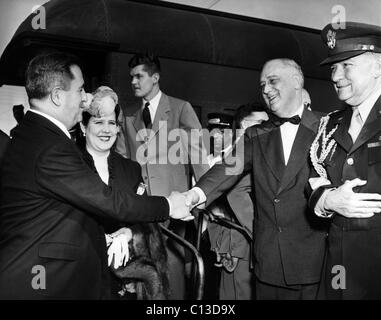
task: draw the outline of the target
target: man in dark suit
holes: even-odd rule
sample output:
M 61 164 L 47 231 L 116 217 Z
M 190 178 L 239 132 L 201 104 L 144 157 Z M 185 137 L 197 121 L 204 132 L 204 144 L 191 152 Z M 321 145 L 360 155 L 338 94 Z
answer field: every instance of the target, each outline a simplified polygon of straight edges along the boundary
M 345 22 L 345 29 L 337 28 L 329 23 L 322 31 L 321 35 L 328 48 L 329 57 L 321 63 L 331 65 L 331 79 L 340 100 L 344 102 L 344 109 L 329 114 L 322 123 L 322 130 L 312 146 L 311 153 L 314 165 L 321 178 L 311 180 L 315 186 L 309 203 L 317 215 L 328 217 L 331 222 L 329 230 L 327 264 L 326 262 L 324 287 L 322 298 L 335 299 L 381 299 L 381 257 L 380 253 L 381 241 L 381 170 L 381 27 L 353 22 Z M 325 134 L 332 138 L 322 143 Z
M 209 168 L 207 161 L 207 154 L 200 139 L 191 139 L 192 130 L 201 130 L 201 125 L 194 110 L 189 102 L 169 96 L 160 90 L 160 84 L 161 66 L 158 57 L 151 54 L 144 54 L 138 53 L 132 57 L 129 63 L 132 88 L 136 97 L 142 99 L 133 107 L 138 110 L 132 115 L 125 116 L 121 113 L 119 117 L 121 128 L 115 150 L 124 156 L 140 163 L 142 170 L 142 176 L 147 187 L 147 193 L 151 195 L 166 196 L 170 194 L 172 190 L 183 191 L 189 190 L 192 173 L 197 181 Z M 172 299 L 185 299 L 184 255 L 183 250 L 173 241 L 168 240 L 168 255 L 170 276 L 173 280 L 171 283 Z M 186 142 L 181 145 L 181 159 L 173 159 L 173 149 L 180 143 L 168 137 L 175 132 L 185 133 L 181 137 L 180 142 Z M 184 238 L 185 232 L 185 222 L 175 221 L 169 227 Z M 194 160 L 193 155 L 203 155 Z
M 108 278 L 105 234 L 98 218 L 102 217 L 121 222 L 142 222 L 163 221 L 169 217 L 180 218 L 189 216 L 189 211 L 183 203 L 185 198 L 175 193 L 167 199 L 163 197 L 141 197 L 127 190 L 120 190 L 115 186 L 107 187 L 96 173 L 88 168 L 75 144 L 70 138 L 68 130 L 81 120 L 83 104 L 86 100 L 83 77 L 78 61 L 72 56 L 61 53 L 36 56 L 29 64 L 26 74 L 26 88 L 31 108 L 26 114 L 6 152 L 1 173 L 0 256 L 0 299 L 93 299 L 108 298 Z
M 187 196 L 188 203 L 197 204 L 204 202 L 209 203 L 231 188 L 245 173 L 251 173 L 257 210 L 254 217 L 255 252 L 256 295 L 258 299 L 315 299 L 321 274 L 324 253 L 326 233 L 318 218 L 307 211 L 307 189 L 311 166 L 309 160 L 309 149 L 318 128 L 319 118 L 303 105 L 302 91 L 304 79 L 301 69 L 292 59 L 277 59 L 266 62 L 261 73 L 260 84 L 263 98 L 271 113 L 269 121 L 247 129 L 243 138 L 237 142 L 236 154 L 232 153 L 225 160 L 225 164 L 218 164 L 205 174 Z

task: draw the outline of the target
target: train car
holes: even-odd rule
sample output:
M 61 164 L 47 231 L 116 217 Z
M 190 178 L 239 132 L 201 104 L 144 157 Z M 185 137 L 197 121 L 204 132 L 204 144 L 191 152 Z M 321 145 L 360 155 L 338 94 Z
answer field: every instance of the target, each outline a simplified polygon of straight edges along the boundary
M 35 28 L 36 13 L 32 13 L 19 27 L 0 58 L 0 84 L 24 86 L 24 74 L 27 63 L 37 53 L 54 50 L 65 50 L 76 54 L 83 60 L 86 79 L 86 89 L 90 91 L 101 84 L 109 85 L 119 93 L 121 106 L 128 115 L 135 111 L 129 107 L 134 100 L 130 84 L 128 62 L 132 54 L 141 51 L 150 51 L 160 56 L 162 65 L 161 86 L 166 93 L 190 101 L 205 127 L 208 112 L 233 111 L 241 104 L 260 101 L 259 86 L 259 75 L 264 62 L 272 58 L 285 57 L 292 58 L 300 64 L 305 74 L 305 85 L 311 96 L 313 109 L 327 112 L 338 102 L 330 81 L 328 69 L 320 67 L 319 63 L 326 55 L 326 50 L 322 44 L 318 30 L 181 5 L 161 1 L 91 0 L 55 0 L 43 5 L 46 18 L 46 28 Z

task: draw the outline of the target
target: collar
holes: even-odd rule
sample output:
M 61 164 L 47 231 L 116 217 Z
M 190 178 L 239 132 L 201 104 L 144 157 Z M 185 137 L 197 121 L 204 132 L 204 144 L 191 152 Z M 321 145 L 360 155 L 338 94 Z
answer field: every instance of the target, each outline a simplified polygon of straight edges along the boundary
M 29 109 L 28 111 L 35 113 L 47 119 L 57 126 L 62 131 L 63 131 L 68 138 L 71 139 L 71 136 L 68 130 L 64 124 L 58 120 L 47 114 L 37 110 L 33 109 Z
M 373 107 L 378 99 L 381 95 L 381 88 L 377 89 L 379 90 L 374 90 L 368 98 L 363 101 L 360 105 L 356 107 L 352 107 L 352 111 L 353 110 L 357 107 L 361 116 L 363 123 L 365 123 Z
M 91 155 L 94 160 L 94 162 L 103 161 L 105 160 L 103 159 L 107 159 L 110 154 L 110 150 L 109 150 L 103 154 L 101 156 L 100 154 L 95 152 L 86 147 L 86 151 Z
M 159 104 L 159 102 L 161 98 L 162 94 L 161 90 L 160 89 L 156 96 L 149 101 L 143 99 L 142 106 L 143 109 L 146 102 L 149 102 L 150 105 L 149 106 L 150 111 L 154 113 L 152 114 L 155 114 Z M 152 120 L 153 122 L 153 119 Z
M 292 117 L 288 117 L 286 118 L 291 118 L 295 116 L 299 116 L 301 120 L 302 118 L 302 117 L 304 110 L 304 104 L 300 104 L 302 105 L 296 110 L 298 111 L 291 116 Z M 279 126 L 281 127 L 285 125 L 292 125 L 292 124 L 288 122 L 286 122 L 282 124 Z M 277 118 L 279 116 L 277 116 L 274 114 Z

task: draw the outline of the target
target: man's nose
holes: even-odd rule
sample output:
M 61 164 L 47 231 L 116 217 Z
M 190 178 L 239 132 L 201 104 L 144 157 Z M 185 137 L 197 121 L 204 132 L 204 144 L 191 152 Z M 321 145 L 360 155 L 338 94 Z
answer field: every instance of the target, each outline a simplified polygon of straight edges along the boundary
M 83 91 L 82 89 L 81 94 L 81 101 L 86 102 L 87 100 L 87 95 L 84 89 Z
M 339 65 L 332 69 L 331 74 L 331 78 L 333 82 L 338 82 L 339 80 L 343 78 L 343 67 Z
M 270 87 L 267 83 L 263 85 L 262 88 L 262 94 L 266 94 L 270 91 Z

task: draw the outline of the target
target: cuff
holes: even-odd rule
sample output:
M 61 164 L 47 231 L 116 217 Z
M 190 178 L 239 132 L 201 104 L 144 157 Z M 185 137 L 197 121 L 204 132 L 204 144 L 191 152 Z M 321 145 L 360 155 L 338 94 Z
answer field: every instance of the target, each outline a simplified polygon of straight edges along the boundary
M 315 206 L 314 211 L 317 216 L 325 218 L 330 218 L 333 216 L 334 212 L 332 211 L 326 210 L 324 204 L 325 206 L 325 201 L 328 194 L 330 192 L 336 189 L 337 188 L 329 188 L 331 189 L 326 189 L 322 194 Z
M 193 187 L 191 190 L 197 193 L 197 194 L 199 198 L 199 199 L 198 203 L 193 206 L 197 206 L 205 202 L 206 202 L 206 196 L 202 189 L 198 187 Z
M 309 208 L 314 211 L 316 215 L 320 216 L 322 215 L 318 214 L 315 210 L 316 207 L 319 201 L 323 195 L 327 190 L 333 190 L 337 188 L 337 185 L 335 185 L 329 184 L 331 185 L 326 185 L 318 187 L 317 189 L 313 191 L 310 197 L 308 202 Z M 324 209 L 324 202 L 320 202 L 319 206 L 320 210 L 317 211 L 320 213 L 324 215 L 321 216 L 325 216 L 325 217 L 331 213 L 330 211 Z M 327 213 L 325 215 L 322 213 L 325 212 Z M 324 195 L 327 196 L 328 192 Z M 325 201 L 325 198 L 323 200 Z
M 168 212 L 169 217 L 171 217 L 172 209 L 171 200 L 170 202 L 169 198 L 165 197 L 168 203 L 169 209 L 169 214 Z

